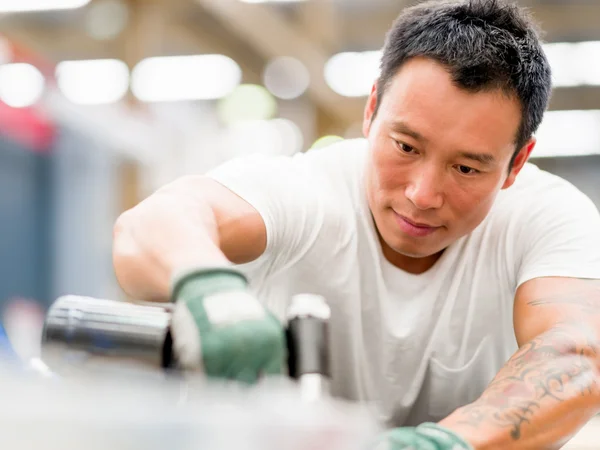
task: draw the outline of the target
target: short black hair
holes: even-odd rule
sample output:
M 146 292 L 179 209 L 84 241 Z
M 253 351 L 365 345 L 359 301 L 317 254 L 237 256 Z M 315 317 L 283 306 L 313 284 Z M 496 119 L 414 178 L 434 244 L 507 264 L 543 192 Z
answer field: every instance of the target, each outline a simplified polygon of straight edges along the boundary
M 475 0 L 441 1 L 437 0 L 418 4 L 403 10 L 387 34 L 381 61 L 380 74 L 377 84 L 377 111 L 387 87 L 404 63 L 414 57 L 424 57 L 433 59 L 445 66 L 458 87 L 473 92 L 501 89 L 507 94 L 516 96 L 521 103 L 522 119 L 515 141 L 516 150 L 511 161 L 511 167 L 518 152 L 534 134 L 542 121 L 552 91 L 551 69 L 542 47 L 539 29 L 526 10 L 514 4 L 499 0 Z

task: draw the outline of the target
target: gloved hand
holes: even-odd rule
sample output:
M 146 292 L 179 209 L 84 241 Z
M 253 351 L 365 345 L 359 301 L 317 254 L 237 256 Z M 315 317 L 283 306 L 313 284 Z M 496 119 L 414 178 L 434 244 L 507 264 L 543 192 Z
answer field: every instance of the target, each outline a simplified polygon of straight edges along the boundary
M 171 330 L 173 337 L 173 348 L 179 365 L 186 369 L 195 369 L 203 371 L 209 377 L 252 383 L 256 382 L 261 375 L 281 374 L 287 361 L 285 335 L 282 324 L 248 291 L 248 282 L 242 273 L 231 267 L 219 267 L 189 271 L 176 277 L 173 284 L 172 299 L 175 303 L 172 318 Z
M 377 441 L 373 450 L 473 450 L 472 446 L 452 431 L 436 424 L 432 423 L 424 423 L 415 428 L 411 427 L 396 428 L 383 433 Z

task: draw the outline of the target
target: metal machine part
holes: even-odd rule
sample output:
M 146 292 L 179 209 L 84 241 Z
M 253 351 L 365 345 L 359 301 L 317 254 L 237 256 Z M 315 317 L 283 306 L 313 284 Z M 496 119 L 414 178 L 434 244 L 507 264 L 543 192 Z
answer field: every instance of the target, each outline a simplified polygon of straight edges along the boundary
M 71 295 L 58 298 L 47 313 L 42 340 L 42 360 L 56 372 L 104 367 L 106 365 L 124 365 L 149 370 L 157 370 L 173 368 L 176 364 L 173 355 L 169 328 L 171 314 L 167 305 L 141 305 L 124 302 Z
M 70 295 L 58 298 L 47 314 L 42 340 L 42 360 L 53 372 L 60 374 L 95 372 L 110 370 L 121 372 L 135 370 L 158 374 L 163 374 L 177 368 L 170 331 L 171 313 L 172 304 L 138 304 Z M 306 401 L 313 401 L 329 395 L 329 382 L 330 378 L 328 328 L 330 310 L 323 297 L 310 294 L 301 294 L 293 297 L 287 314 L 288 326 L 286 333 L 288 352 L 288 365 L 290 377 L 298 382 L 301 398 Z
M 328 324 L 331 314 L 330 309 L 325 300 L 322 296 L 307 294 L 301 294 L 293 297 L 287 315 L 288 322 L 287 335 L 289 358 L 289 375 L 299 382 L 302 398 L 306 401 L 313 401 L 329 396 L 330 372 L 330 362 Z

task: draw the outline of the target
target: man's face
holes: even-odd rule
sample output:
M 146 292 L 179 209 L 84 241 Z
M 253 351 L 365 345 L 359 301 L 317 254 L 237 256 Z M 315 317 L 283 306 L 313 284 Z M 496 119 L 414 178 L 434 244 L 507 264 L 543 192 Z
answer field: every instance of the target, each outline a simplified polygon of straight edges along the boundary
M 375 118 L 376 93 L 374 89 L 367 104 L 363 129 L 370 145 L 370 154 L 367 171 L 367 192 L 370 208 L 380 235 L 386 256 L 397 256 L 406 265 L 406 261 L 425 258 L 434 258 L 451 243 L 475 229 L 487 215 L 499 190 L 511 186 L 534 146 L 533 139 L 520 152 L 510 173 L 508 169 L 515 149 L 515 138 L 522 118 L 519 102 L 500 91 L 470 93 L 455 86 L 445 68 L 433 60 L 418 57 L 407 62 L 396 75 L 384 94 Z

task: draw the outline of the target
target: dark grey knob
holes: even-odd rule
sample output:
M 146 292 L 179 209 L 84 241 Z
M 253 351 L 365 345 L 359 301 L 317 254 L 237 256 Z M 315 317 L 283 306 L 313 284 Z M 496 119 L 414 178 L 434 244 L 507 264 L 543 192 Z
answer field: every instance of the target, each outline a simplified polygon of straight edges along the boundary
M 289 358 L 289 373 L 292 378 L 297 380 L 300 384 L 302 395 L 306 400 L 315 400 L 321 397 L 328 395 L 330 374 L 329 334 L 328 325 L 331 313 L 328 305 L 322 296 L 307 294 L 293 296 L 287 315 L 288 322 L 287 335 Z

